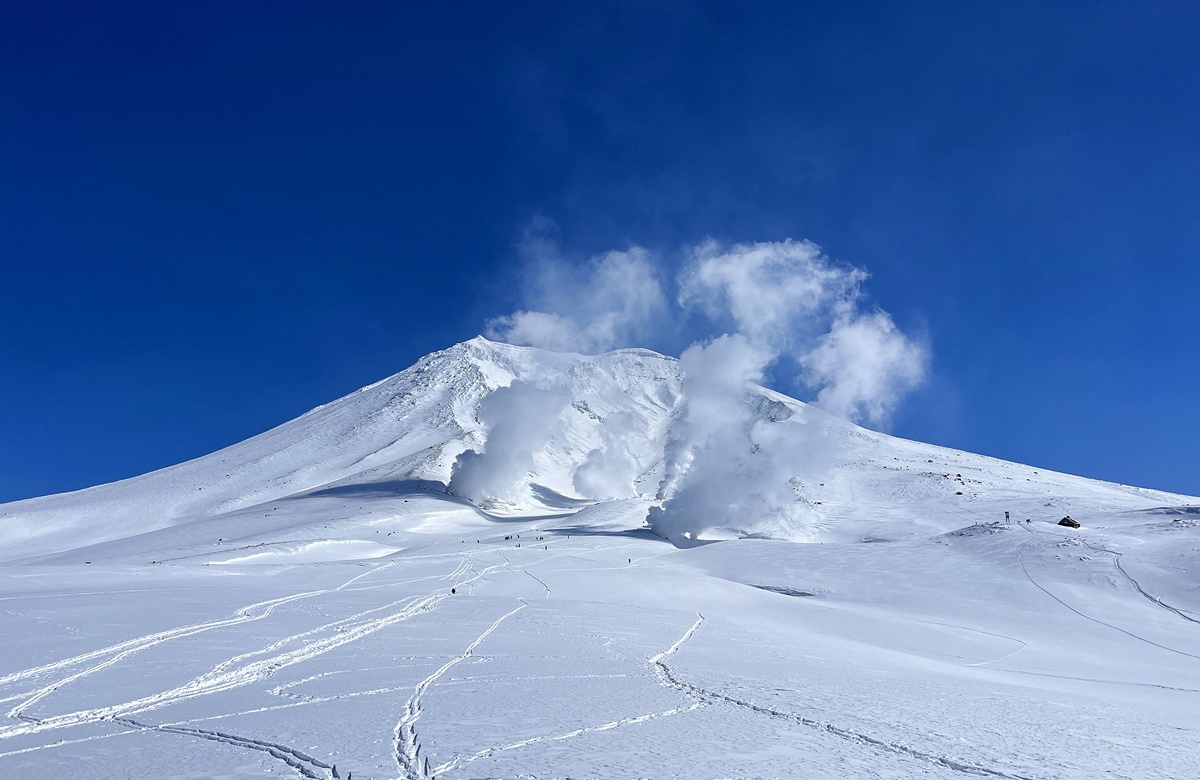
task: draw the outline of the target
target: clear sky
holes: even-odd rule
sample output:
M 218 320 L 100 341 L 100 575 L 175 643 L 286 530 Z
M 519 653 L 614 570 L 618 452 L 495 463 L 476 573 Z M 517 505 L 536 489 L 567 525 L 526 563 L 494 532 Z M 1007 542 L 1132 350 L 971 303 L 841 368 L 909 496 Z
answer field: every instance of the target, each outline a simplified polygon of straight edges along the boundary
M 899 435 L 1093 477 L 1200 494 L 1200 263 L 1200 3 L 1130 2 L 817 3 L 8 3 L 0 35 L 0 501 L 72 489 L 143 473 L 232 444 L 481 332 L 485 321 L 519 306 L 517 245 L 530 224 L 551 222 L 563 251 L 580 258 L 636 244 L 669 254 L 711 236 L 721 242 L 810 239 L 833 257 L 870 270 L 869 295 L 907 331 L 927 334 L 932 353 L 931 380 L 902 407 L 890 430 Z M 686 337 L 646 345 L 678 354 Z

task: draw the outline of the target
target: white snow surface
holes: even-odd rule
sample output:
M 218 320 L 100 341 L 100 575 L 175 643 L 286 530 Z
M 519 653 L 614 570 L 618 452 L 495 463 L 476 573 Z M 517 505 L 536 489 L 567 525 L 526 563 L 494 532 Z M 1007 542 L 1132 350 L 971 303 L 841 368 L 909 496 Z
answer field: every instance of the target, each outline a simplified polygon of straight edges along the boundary
M 786 525 L 749 517 L 742 528 L 710 528 L 697 516 L 691 539 L 664 540 L 646 522 L 664 479 L 664 449 L 683 402 L 677 361 L 642 349 L 590 357 L 552 353 L 475 339 L 237 445 L 186 463 L 109 485 L 0 506 L 0 777 L 41 778 L 534 778 L 1196 778 L 1200 772 L 1200 499 L 1067 475 L 870 432 L 769 390 L 753 390 L 755 414 L 765 424 L 792 425 L 818 453 L 792 468 L 799 513 Z M 456 460 L 468 449 L 487 455 L 489 434 L 502 435 L 485 399 L 510 385 L 552 392 L 536 439 L 520 442 L 532 457 L 506 496 L 470 501 L 447 492 Z M 1056 525 L 1065 514 L 1083 523 L 1077 530 Z

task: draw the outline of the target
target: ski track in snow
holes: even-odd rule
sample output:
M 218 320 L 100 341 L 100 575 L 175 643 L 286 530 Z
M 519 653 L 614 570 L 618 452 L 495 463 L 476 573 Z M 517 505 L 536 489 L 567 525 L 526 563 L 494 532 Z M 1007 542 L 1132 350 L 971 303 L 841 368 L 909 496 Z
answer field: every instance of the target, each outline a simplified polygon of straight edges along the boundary
M 424 780 L 431 776 L 427 756 L 422 756 L 421 746 L 415 727 L 421 715 L 423 696 L 437 680 L 454 666 L 472 656 L 479 645 L 513 615 L 526 608 L 526 603 L 499 617 L 486 629 L 458 656 L 452 659 L 417 684 L 405 707 L 405 713 L 397 723 L 394 730 L 395 754 L 399 777 L 415 780 Z
M 383 565 L 370 567 L 367 571 L 348 580 L 341 585 L 333 589 L 333 592 L 340 592 L 345 590 L 351 585 L 367 577 L 392 567 L 397 562 L 394 560 L 390 560 Z
M 430 770 L 426 767 L 429 777 L 435 777 L 481 759 L 489 757 L 496 753 L 521 749 L 538 743 L 554 741 L 564 741 L 588 734 L 608 731 L 628 725 L 634 725 L 689 712 L 708 706 L 709 702 L 695 701 L 688 706 L 672 708 L 668 710 L 623 718 L 595 726 L 579 728 L 556 736 L 538 736 L 499 746 L 486 748 L 466 757 L 456 757 Z M 665 651 L 649 660 L 661 682 L 669 687 L 673 687 L 666 678 L 661 677 L 659 663 L 665 658 L 677 652 L 699 627 L 704 619 L 702 615 L 684 635 Z
M 198 697 L 241 687 L 266 678 L 283 668 L 314 658 L 386 627 L 434 609 L 440 599 L 436 596 L 411 598 L 399 611 L 377 619 L 364 622 L 322 640 L 317 640 L 298 649 L 235 667 L 237 663 L 252 655 L 260 655 L 265 651 L 255 651 L 224 662 L 209 672 L 173 689 L 124 703 L 44 718 L 33 725 L 0 727 L 0 739 L 57 728 L 61 728 L 137 714 Z M 271 647 L 294 641 L 302 635 L 295 635 Z M 337 621 L 329 626 L 335 626 L 345 621 Z
M 284 638 L 264 648 L 239 655 L 222 662 L 205 674 L 172 689 L 124 703 L 38 719 L 28 719 L 20 725 L 0 727 L 0 739 L 135 715 L 187 700 L 237 688 L 268 678 L 279 670 L 317 657 L 388 627 L 434 610 L 450 593 L 443 589 L 430 595 L 411 597 L 325 624 L 313 629 Z M 283 648 L 307 638 L 331 632 L 333 636 L 324 636 L 313 640 L 296 649 L 278 653 Z M 89 675 L 128 656 L 118 653 L 118 657 L 83 672 Z M 61 682 L 38 692 L 37 698 L 41 699 L 65 683 Z M 377 618 L 365 619 L 369 615 L 398 607 L 398 610 Z M 19 710 L 29 705 L 24 703 L 16 708 L 13 717 L 22 718 Z M 465 570 L 464 562 L 460 561 L 455 574 Z M 285 600 L 277 599 L 270 603 L 272 607 Z M 60 668 L 65 661 L 47 666 Z M 479 578 L 492 569 L 488 569 L 471 579 Z M 72 680 L 81 678 L 82 673 L 70 676 Z M 332 591 L 317 591 L 304 597 Z M 132 639 L 137 649 L 144 649 Z
M 241 748 L 264 752 L 295 770 L 300 776 L 312 780 L 329 780 L 333 777 L 330 765 L 299 750 L 277 743 L 249 738 L 222 732 L 168 725 L 152 725 L 141 723 L 131 718 L 112 718 L 115 723 L 138 730 L 150 730 L 166 733 L 182 735 L 222 743 Z
M 1077 681 L 1108 685 L 1141 687 L 1187 693 L 1200 694 L 1200 689 L 1193 689 L 1141 682 L 1094 678 L 1038 672 L 1027 670 L 995 667 L 996 671 L 1034 676 Z
M 203 622 L 138 637 L 66 659 L 8 674 L 0 677 L 0 686 L 61 670 L 111 655 L 116 656 L 100 665 L 77 675 L 72 675 L 72 680 L 91 673 L 147 648 L 178 638 L 225 627 L 262 619 L 269 616 L 276 607 L 289 602 L 326 594 L 327 590 L 307 592 L 256 603 L 240 608 L 233 617 Z M 49 687 L 61 687 L 66 681 L 60 681 Z
M 742 708 L 757 714 L 793 722 L 818 729 L 859 744 L 937 765 L 955 771 L 979 776 L 1031 780 L 1021 775 L 1014 775 L 924 752 L 871 737 L 861 733 L 798 715 L 744 701 L 713 690 L 700 687 L 684 681 L 667 665 L 666 660 L 680 651 L 699 629 L 705 620 L 702 614 L 668 649 L 648 659 L 660 684 L 694 700 L 691 704 L 658 712 L 622 718 L 596 726 L 580 728 L 556 736 L 538 736 L 499 746 L 486 748 L 466 757 L 458 757 L 429 769 L 427 758 L 420 768 L 425 774 L 409 775 L 414 778 L 435 777 L 501 752 L 517 750 L 544 742 L 569 740 L 587 734 L 602 732 L 694 711 L 710 705 L 721 704 Z
M 1181 618 L 1194 624 L 1200 625 L 1200 620 L 1192 617 L 1183 610 L 1166 603 L 1159 597 L 1153 595 L 1144 590 L 1140 583 L 1125 570 L 1121 563 L 1122 553 L 1101 548 L 1092 548 L 1103 552 L 1107 552 L 1113 555 L 1113 562 L 1116 568 L 1134 588 L 1139 594 L 1152 603 L 1176 615 Z
M 1025 563 L 1023 551 L 1018 551 L 1018 562 L 1028 581 L 1041 591 L 1058 603 L 1075 614 L 1087 620 L 1119 632 L 1136 640 L 1172 653 L 1200 660 L 1200 656 L 1170 647 L 1141 636 L 1124 628 L 1086 614 L 1070 604 L 1039 583 L 1030 573 Z M 1098 552 L 1102 551 L 1087 545 L 1091 549 Z
M 47 750 L 60 748 L 66 746 L 123 736 L 132 732 L 124 731 L 102 734 L 68 740 L 62 740 L 51 743 L 37 745 L 5 752 L 0 752 L 0 758 L 4 758 Z
M 1121 563 L 1123 553 L 1103 547 L 1098 547 L 1079 537 L 1078 542 L 1095 552 L 1108 554 L 1113 556 L 1112 560 L 1116 569 L 1138 594 L 1153 604 L 1164 609 L 1189 622 L 1200 625 L 1200 620 L 1190 616 L 1186 611 L 1166 603 L 1161 598 L 1146 591 L 1138 581 L 1125 570 Z M 1027 526 L 1021 526 L 1031 533 L 1045 533 L 1035 531 Z
M 1162 599 L 1147 592 L 1137 580 L 1125 570 L 1121 563 L 1122 553 L 1102 547 L 1097 547 L 1081 539 L 1083 545 L 1096 552 L 1109 554 L 1116 569 L 1138 594 L 1151 603 L 1191 623 L 1200 625 L 1200 621 L 1192 617 L 1179 608 L 1166 603 Z
M 536 581 L 545 589 L 546 593 L 546 598 L 548 599 L 552 596 L 552 591 L 546 583 L 537 577 L 527 570 L 523 570 L 526 575 L 527 575 Z
M 542 736 L 529 738 L 501 746 L 487 748 L 464 758 L 455 758 L 430 770 L 430 777 L 436 777 L 465 765 L 491 756 L 497 753 L 521 749 L 538 743 L 569 740 L 583 735 L 608 731 L 628 725 L 636 725 L 658 719 L 690 712 L 709 705 L 705 702 L 695 702 L 687 706 L 674 708 L 664 711 L 623 718 L 599 725 L 581 728 L 555 736 Z
M 665 661 L 677 653 L 698 630 L 705 620 L 701 614 L 695 623 L 667 650 L 650 660 L 661 683 L 700 702 L 731 705 L 768 717 L 789 721 L 820 730 L 858 744 L 929 763 L 958 772 L 990 777 L 1009 778 L 1013 780 L 1034 780 L 1021 775 L 1014 775 L 914 749 L 907 746 L 878 739 L 856 731 L 796 714 L 742 700 L 712 689 L 706 688 L 684 681 Z
M 202 622 L 137 637 L 103 648 L 48 664 L 16 672 L 0 677 L 0 686 L 59 671 L 102 658 L 101 662 L 37 689 L 0 698 L 0 702 L 7 702 L 25 696 L 24 700 L 12 708 L 7 714 L 10 718 L 19 719 L 26 709 L 63 687 L 118 663 L 144 650 L 161 645 L 169 641 L 209 631 L 261 620 L 270 616 L 276 608 L 285 604 L 344 590 L 348 586 L 368 576 L 394 565 L 394 560 L 353 577 L 336 588 L 312 591 L 254 603 L 238 609 L 232 617 Z

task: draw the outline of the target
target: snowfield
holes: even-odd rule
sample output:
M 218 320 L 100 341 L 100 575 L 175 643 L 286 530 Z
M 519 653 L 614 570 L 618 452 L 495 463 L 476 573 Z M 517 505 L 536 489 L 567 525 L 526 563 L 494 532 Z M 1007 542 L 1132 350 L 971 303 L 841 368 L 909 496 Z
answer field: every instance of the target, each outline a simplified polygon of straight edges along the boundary
M 108 486 L 0 505 L 0 777 L 23 778 L 492 778 L 1200 778 L 1200 499 L 1055 473 L 870 432 L 769 390 L 753 391 L 754 430 L 801 437 L 807 454 L 789 468 L 796 506 L 736 528 L 692 516 L 687 534 L 652 524 L 669 479 L 672 432 L 684 400 L 677 361 L 640 349 L 584 358 L 474 340 L 428 356 L 410 369 L 212 455 Z M 1083 523 L 1078 530 L 1056 525 L 1065 514 Z

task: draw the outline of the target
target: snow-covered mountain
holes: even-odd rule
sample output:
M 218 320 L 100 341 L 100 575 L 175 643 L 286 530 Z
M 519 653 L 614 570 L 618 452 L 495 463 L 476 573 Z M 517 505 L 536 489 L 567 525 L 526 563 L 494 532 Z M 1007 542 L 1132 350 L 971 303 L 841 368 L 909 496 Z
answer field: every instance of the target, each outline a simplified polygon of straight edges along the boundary
M 505 420 L 500 427 L 541 428 L 539 436 L 514 436 L 531 457 L 528 467 L 513 475 L 508 500 L 480 496 L 486 509 L 512 514 L 544 512 L 606 499 L 654 500 L 660 497 L 668 436 L 682 400 L 678 361 L 647 350 L 622 350 L 593 357 L 557 353 L 490 342 L 480 337 L 426 357 L 410 368 L 248 440 L 195 460 L 120 482 L 0 506 L 0 529 L 5 541 L 0 561 L 65 550 L 223 516 L 246 517 L 244 531 L 256 530 L 258 507 L 328 491 L 364 490 L 416 480 L 448 486 L 456 459 L 468 449 L 488 453 L 492 425 L 481 417 L 481 406 L 498 391 L 519 385 L 548 392 L 522 420 Z M 803 528 L 761 527 L 757 536 L 814 541 L 909 537 L 915 533 L 951 530 L 965 523 L 996 519 L 1001 505 L 1015 517 L 1044 519 L 1190 503 L 1187 497 L 1086 479 L 905 440 L 866 430 L 775 392 L 759 388 L 755 417 L 766 422 L 801 422 L 820 433 L 805 440 L 823 456 L 795 463 L 796 500 L 806 508 L 808 523 Z M 595 465 L 598 456 L 606 456 L 610 468 Z
M 0 697 L 0 777 L 268 777 L 281 771 L 309 778 L 623 777 L 997 777 L 1002 778 L 1195 777 L 1200 717 L 1200 499 L 1086 479 L 874 433 L 764 388 L 739 389 L 731 407 L 686 397 L 678 361 L 641 349 L 586 357 L 473 340 L 428 356 L 409 369 L 220 452 L 146 475 L 81 491 L 0 505 Z M 1065 514 L 1082 521 L 1080 530 L 1056 525 Z

